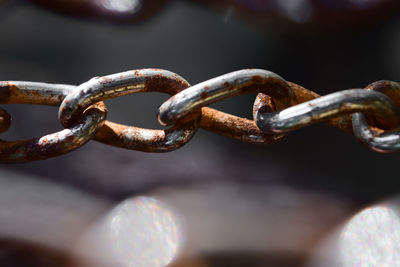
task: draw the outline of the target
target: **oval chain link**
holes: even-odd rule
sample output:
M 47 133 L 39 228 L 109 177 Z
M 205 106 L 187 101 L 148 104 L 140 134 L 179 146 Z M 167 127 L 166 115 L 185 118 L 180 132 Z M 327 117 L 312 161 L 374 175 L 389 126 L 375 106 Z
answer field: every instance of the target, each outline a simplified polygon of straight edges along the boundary
M 381 121 L 385 121 L 389 129 L 397 126 L 399 122 L 399 114 L 395 105 L 388 97 L 380 93 L 372 91 L 368 91 L 361 89 L 351 89 L 337 92 L 311 100 L 283 110 L 278 112 L 271 112 L 269 105 L 264 103 L 263 98 L 257 97 L 254 107 L 254 118 L 258 127 L 266 133 L 285 133 L 319 122 L 324 121 L 330 118 L 340 116 L 344 114 L 350 114 L 356 112 L 362 112 L 374 116 Z
M 78 148 L 86 143 L 93 138 L 99 128 L 103 125 L 107 112 L 103 102 L 99 102 L 85 109 L 82 117 L 65 129 L 58 132 L 46 135 L 39 138 L 35 138 L 15 141 L 8 141 L 0 140 L 0 162 L 21 162 L 41 160 L 63 154 Z M 52 105 L 59 105 L 64 97 L 75 88 L 75 86 L 28 82 L 0 82 L 0 104 L 29 104 Z M 2 133 L 7 130 L 11 123 L 11 119 L 7 112 L 3 109 L 0 113 L 0 127 Z
M 89 106 L 100 101 L 135 93 L 144 92 L 164 92 L 173 95 L 189 87 L 189 85 L 183 78 L 176 74 L 165 70 L 157 69 L 144 69 L 124 72 L 101 77 L 96 77 L 79 86 L 68 95 L 63 101 L 59 110 L 59 118 L 62 124 L 67 127 L 79 119 L 83 111 Z M 106 121 L 104 125 L 96 135 L 95 140 L 120 147 L 148 152 L 165 152 L 174 150 L 182 146 L 189 141 L 196 131 L 198 127 L 201 114 L 198 111 L 189 118 L 185 118 L 174 124 L 172 128 L 165 130 L 153 130 L 130 126 L 123 125 Z

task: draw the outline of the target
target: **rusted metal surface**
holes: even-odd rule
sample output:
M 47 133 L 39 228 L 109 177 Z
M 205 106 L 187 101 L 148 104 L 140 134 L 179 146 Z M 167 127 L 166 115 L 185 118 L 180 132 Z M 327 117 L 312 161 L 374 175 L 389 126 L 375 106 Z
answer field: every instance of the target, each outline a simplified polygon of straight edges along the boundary
M 342 131 L 349 132 L 347 133 L 352 133 L 352 120 L 351 115 L 347 115 L 346 114 L 339 116 L 331 118 L 330 118 L 325 121 L 324 122 Z M 291 82 L 287 82 L 291 87 L 299 103 L 303 103 L 319 97 L 320 97 L 320 95 L 316 93 L 297 84 Z
M 382 153 L 388 153 L 398 151 L 400 148 L 400 134 L 399 123 L 387 131 L 379 127 L 385 119 L 379 120 L 368 119 L 366 115 L 360 112 L 358 112 L 353 115 L 353 127 L 355 136 L 363 143 L 364 143 L 373 150 Z M 367 86 L 366 89 L 382 93 L 386 95 L 398 106 L 400 105 L 400 84 L 392 81 L 378 81 Z
M 106 117 L 107 111 L 102 101 L 86 109 L 83 115 L 78 121 L 67 128 L 58 132 L 35 138 L 25 140 L 9 141 L 0 140 L 0 162 L 22 162 L 46 159 L 55 156 L 63 154 L 78 148 L 93 138 L 98 129 L 101 127 Z M 28 82 L 0 82 L 0 103 L 5 104 L 29 104 L 52 105 L 59 105 L 63 98 L 76 86 Z M 11 123 L 11 119 L 9 115 L 5 110 L 0 109 L 0 132 L 6 131 Z
M 189 84 L 177 74 L 167 71 L 159 69 L 144 69 L 119 73 L 101 77 L 94 78 L 78 87 L 66 97 L 60 107 L 59 114 L 59 118 L 63 125 L 67 127 L 81 117 L 81 113 L 89 106 L 99 101 L 121 96 L 142 92 L 164 92 L 173 95 L 189 87 Z M 164 152 L 176 149 L 188 142 L 198 128 L 201 113 L 198 112 L 176 123 L 173 127 L 167 130 L 150 130 L 108 122 L 105 125 L 99 132 L 95 139 L 102 142 L 113 145 L 126 148 L 149 152 Z
M 269 106 L 264 103 L 263 99 L 258 97 L 255 103 L 254 117 L 258 127 L 266 133 L 287 133 L 296 129 L 334 117 L 344 114 L 350 114 L 356 112 L 361 112 L 369 114 L 385 122 L 385 126 L 392 128 L 397 126 L 399 122 L 399 114 L 397 108 L 391 100 L 383 94 L 372 91 L 368 91 L 361 89 L 351 89 L 334 93 L 311 100 L 283 110 L 278 112 L 271 112 Z
M 46 135 L 39 138 L 34 138 L 25 140 L 13 141 L 8 141 L 0 140 L 0 162 L 23 162 L 41 160 L 60 155 L 71 151 L 78 148 L 86 143 L 93 138 L 96 132 L 102 125 L 106 116 L 106 110 L 104 105 L 99 103 L 85 111 L 83 117 L 76 123 L 65 129 L 58 132 Z
M 165 70 L 155 69 L 143 69 L 130 71 L 94 78 L 78 86 L 14 81 L 0 82 L 0 104 L 34 104 L 59 106 L 59 118 L 65 129 L 61 131 L 38 138 L 16 141 L 8 141 L 0 140 L 0 162 L 23 162 L 44 159 L 62 154 L 77 148 L 92 139 L 114 146 L 148 152 L 166 152 L 179 148 L 189 141 L 199 127 L 245 142 L 257 144 L 268 144 L 277 142 L 289 132 L 316 122 L 324 122 L 341 130 L 351 133 L 374 150 L 380 152 L 391 152 L 400 149 L 399 113 L 400 97 L 400 83 L 388 81 L 375 82 L 364 89 L 352 89 L 321 96 L 299 85 L 286 81 L 276 74 L 265 70 L 249 69 L 233 72 L 192 86 L 179 75 Z M 102 101 L 109 99 L 139 92 L 163 92 L 173 96 L 159 107 L 158 116 L 160 123 L 173 126 L 166 130 L 153 130 L 124 125 L 106 121 L 107 111 Z M 211 103 L 249 92 L 259 92 L 253 106 L 253 120 L 232 115 L 207 107 Z M 11 117 L 4 109 L 0 108 L 0 132 L 6 131 L 11 124 Z
M 243 142 L 257 144 L 270 144 L 278 142 L 282 137 L 281 135 L 267 135 L 262 132 L 257 126 L 254 121 L 244 118 L 239 117 L 206 107 L 201 108 L 202 114 L 200 123 L 200 127 L 218 134 L 233 138 Z
M 297 104 L 297 100 L 291 88 L 284 79 L 274 73 L 265 70 L 255 69 L 246 69 L 226 74 L 195 85 L 175 95 L 161 105 L 159 109 L 159 122 L 164 125 L 169 125 L 188 114 L 203 107 L 230 97 L 251 92 L 262 92 L 271 97 L 277 109 L 282 109 Z
M 373 90 L 384 94 L 390 98 L 396 105 L 396 106 L 400 106 L 400 83 L 391 81 L 381 80 L 383 81 L 379 81 L 372 83 L 365 88 L 368 90 Z
M 62 84 L 52 84 L 37 82 L 9 81 L 0 82 L 0 104 L 27 104 L 50 105 L 57 106 L 61 104 L 62 100 L 77 86 Z
M 199 110 L 203 107 L 230 97 L 242 94 L 254 92 L 262 92 L 268 95 L 268 102 L 270 110 L 281 109 L 297 104 L 297 99 L 291 88 L 284 79 L 274 73 L 268 71 L 257 69 L 247 69 L 234 72 L 217 77 L 193 86 L 172 97 L 164 103 L 159 109 L 159 122 L 164 125 L 170 124 L 192 112 Z M 252 143 L 272 143 L 278 141 L 283 135 L 277 135 L 265 134 L 258 130 L 254 123 L 246 119 L 226 114 L 209 108 L 202 112 L 202 119 L 201 126 L 209 130 L 241 140 Z
M 275 143 L 282 139 L 283 135 L 271 135 L 265 134 L 259 129 L 254 121 L 249 119 L 239 117 L 229 114 L 207 107 L 201 108 L 202 112 L 200 127 L 218 134 L 234 138 L 240 141 L 255 144 L 268 144 Z M 291 82 L 287 82 L 295 95 L 299 104 L 313 99 L 319 97 L 319 95 L 301 86 Z M 350 132 L 352 131 L 351 116 L 341 117 L 331 119 L 328 123 L 339 129 Z M 260 92 L 259 96 L 265 97 L 270 108 L 275 110 L 274 106 L 270 98 Z
M 284 135 L 277 135 L 314 123 L 323 121 L 343 131 L 352 132 L 351 118 L 348 114 L 361 110 L 368 113 L 376 113 L 385 115 L 377 115 L 388 127 L 392 127 L 397 121 L 398 114 L 394 112 L 394 105 L 386 98 L 380 94 L 365 95 L 365 92 L 352 92 L 348 91 L 320 99 L 319 95 L 296 84 L 285 81 L 277 75 L 266 71 L 250 69 L 227 74 L 193 86 L 189 89 L 172 97 L 159 108 L 159 120 L 163 125 L 168 124 L 199 108 L 229 97 L 249 92 L 265 92 L 258 95 L 255 102 L 253 110 L 255 121 L 260 123 L 257 128 L 253 121 L 227 114 L 208 108 L 203 108 L 202 113 L 201 127 L 242 141 L 253 143 L 273 143 L 280 140 Z M 290 117 L 288 121 L 284 122 L 281 116 L 290 113 L 297 116 Z M 308 102 L 282 111 L 285 107 L 293 106 L 295 101 L 299 103 Z M 269 116 L 268 122 L 261 122 L 266 116 Z M 299 116 L 303 116 L 301 123 Z

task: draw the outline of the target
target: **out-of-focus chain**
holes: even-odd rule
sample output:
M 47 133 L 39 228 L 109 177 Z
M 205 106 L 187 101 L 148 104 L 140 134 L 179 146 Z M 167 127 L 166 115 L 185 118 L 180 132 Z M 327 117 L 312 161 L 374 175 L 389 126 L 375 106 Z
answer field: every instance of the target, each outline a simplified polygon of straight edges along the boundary
M 276 143 L 291 131 L 318 122 L 325 122 L 336 128 L 353 134 L 372 149 L 379 152 L 392 152 L 400 149 L 400 132 L 399 128 L 400 116 L 400 83 L 388 81 L 379 81 L 371 84 L 364 89 L 352 89 L 336 92 L 325 96 L 321 96 L 296 84 L 286 81 L 275 73 L 259 69 L 247 69 L 226 74 L 192 86 L 177 74 L 162 69 L 140 69 L 94 78 L 78 86 L 32 82 L 12 81 L 0 82 L 0 104 L 34 104 L 59 106 L 59 118 L 63 126 L 64 130 L 37 138 L 15 141 L 0 140 L 0 162 L 24 162 L 44 159 L 66 153 L 79 147 L 92 139 L 114 146 L 148 152 L 165 152 L 175 150 L 189 141 L 199 127 L 249 143 L 260 144 Z M 163 92 L 173 96 L 160 106 L 158 113 L 159 123 L 172 126 L 165 130 L 153 130 L 118 124 L 106 120 L 107 110 L 102 101 L 109 99 L 139 92 Z M 253 120 L 239 117 L 206 107 L 211 104 L 224 99 L 249 92 L 258 92 L 257 97 L 253 106 Z M 11 122 L 11 117 L 4 109 L 0 108 L 0 132 L 6 132 Z

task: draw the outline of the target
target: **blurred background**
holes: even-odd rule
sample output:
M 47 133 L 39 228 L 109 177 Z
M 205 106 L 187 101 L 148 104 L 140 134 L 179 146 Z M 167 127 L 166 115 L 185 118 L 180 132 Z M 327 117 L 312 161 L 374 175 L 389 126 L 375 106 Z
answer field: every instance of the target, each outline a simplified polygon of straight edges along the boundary
M 399 154 L 379 155 L 358 143 L 354 137 L 324 125 L 315 125 L 290 133 L 281 143 L 265 146 L 249 145 L 199 129 L 193 139 L 181 149 L 163 154 L 153 154 L 115 148 L 91 141 L 81 148 L 68 154 L 43 161 L 21 164 L 0 164 L 0 265 L 8 266 L 180 266 L 400 266 L 399 232 L 398 201 L 400 182 L 398 171 Z M 361 88 L 377 80 L 400 80 L 400 2 L 396 0 L 224 0 L 217 1 L 85 0 L 38 0 L 26 1 L 0 0 L 0 80 L 25 80 L 79 85 L 93 77 L 140 68 L 161 68 L 175 72 L 193 84 L 233 71 L 248 68 L 259 68 L 273 71 L 286 79 L 321 94 L 352 88 Z M 4 105 L 13 117 L 12 127 L 0 138 L 10 140 L 36 137 L 62 129 L 57 117 L 58 107 L 23 105 Z M 163 129 L 156 121 L 157 109 L 169 96 L 157 93 L 133 95 L 107 101 L 109 120 L 134 126 Z M 224 100 L 212 107 L 250 119 L 255 93 Z

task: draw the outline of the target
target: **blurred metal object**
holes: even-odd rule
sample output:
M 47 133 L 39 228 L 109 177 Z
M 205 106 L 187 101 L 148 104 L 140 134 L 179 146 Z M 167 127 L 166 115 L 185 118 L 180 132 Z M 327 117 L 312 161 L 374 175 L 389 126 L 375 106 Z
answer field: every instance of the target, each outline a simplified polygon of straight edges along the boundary
M 355 215 L 347 224 L 343 229 L 341 235 L 339 242 L 339 249 L 340 259 L 343 267 L 358 266 L 395 266 L 399 264 L 400 256 L 400 245 L 397 241 L 400 237 L 400 221 L 396 210 L 388 205 L 382 205 L 368 208 Z
M 133 266 L 142 267 L 162 267 L 166 266 L 177 257 L 181 250 L 184 239 L 183 224 L 180 214 L 167 204 L 162 201 L 152 197 L 142 196 L 139 196 L 127 199 L 117 205 L 100 219 L 95 222 L 81 237 L 75 249 L 77 254 L 87 263 L 85 266 L 100 266 L 129 267 Z
M 254 22 L 261 24 L 272 23 L 270 22 L 280 23 L 280 26 L 291 25 L 300 25 L 304 24 L 317 28 L 323 25 L 336 27 L 340 26 L 359 25 L 364 22 L 388 18 L 400 11 L 400 2 L 396 0 L 220 0 L 216 1 L 212 0 L 196 0 L 199 2 L 215 6 L 223 11 L 228 9 L 230 13 L 235 12 Z
M 314 254 L 314 244 L 354 212 L 354 204 L 349 199 L 303 189 L 272 185 L 266 186 L 256 183 L 239 183 L 230 181 L 218 182 L 203 181 L 200 183 L 181 186 L 167 186 L 159 188 L 149 194 L 153 197 L 172 205 L 185 221 L 184 227 L 185 241 L 183 249 L 175 261 L 171 263 L 170 267 L 197 266 L 211 267 L 226 266 L 238 267 L 243 266 L 305 266 L 305 260 Z
M 148 267 L 231 266 L 303 266 L 306 259 L 314 254 L 314 244 L 344 220 L 351 216 L 355 204 L 348 199 L 308 190 L 275 185 L 263 186 L 258 183 L 243 183 L 228 181 L 203 181 L 199 184 L 193 184 L 161 186 L 148 192 L 143 196 L 135 196 L 124 200 L 88 227 L 81 236 L 74 248 L 75 253 L 91 266 L 118 267 L 144 266 Z
M 400 261 L 400 246 L 398 241 L 400 237 L 400 223 L 399 214 L 400 208 L 398 195 L 368 207 L 363 208 L 325 237 L 318 244 L 316 252 L 311 258 L 306 266 L 311 267 L 317 267 L 321 266 L 332 267 L 375 266 L 398 266 Z
M 400 10 L 400 3 L 396 0 L 217 0 L 195 0 L 197 2 L 215 7 L 225 12 L 234 13 L 238 13 L 251 21 L 261 24 L 273 22 L 288 24 L 300 25 L 303 24 L 312 24 L 316 27 L 321 23 L 325 25 L 330 25 L 336 27 L 339 25 L 356 24 L 367 21 L 387 18 Z M 166 4 L 169 0 L 68 0 L 29 0 L 42 6 L 65 14 L 82 17 L 101 19 L 123 22 L 135 22 L 149 17 L 154 14 Z
M 88 0 L 30 0 L 30 1 L 52 10 L 66 14 L 75 16 L 108 20 L 123 22 L 134 22 L 142 20 L 156 13 L 168 0 Z
M 0 104 L 28 104 L 59 105 L 59 119 L 66 129 L 57 133 L 34 139 L 10 142 L 0 140 L 0 162 L 20 162 L 37 160 L 59 155 L 79 147 L 91 139 L 120 147 L 149 152 L 166 152 L 179 148 L 189 141 L 199 127 L 243 141 L 251 143 L 272 143 L 281 139 L 284 133 L 317 122 L 324 121 L 341 130 L 351 132 L 351 118 L 347 115 L 358 111 L 369 115 L 376 125 L 386 130 L 398 129 L 400 118 L 398 107 L 400 103 L 399 84 L 394 82 L 382 81 L 373 84 L 366 88 L 372 90 L 352 89 L 334 93 L 322 97 L 296 84 L 287 82 L 276 74 L 265 70 L 249 69 L 233 72 L 198 84 L 191 87 L 182 77 L 169 71 L 158 69 L 144 69 L 124 72 L 101 77 L 96 77 L 76 87 L 69 85 L 57 85 L 29 82 L 0 82 Z M 160 106 L 158 115 L 159 121 L 164 125 L 174 124 L 172 128 L 165 130 L 151 130 L 127 126 L 105 121 L 106 109 L 101 101 L 138 92 L 163 92 L 174 95 Z M 259 92 L 253 107 L 254 121 L 224 113 L 205 106 L 226 98 L 249 92 Z M 383 142 L 382 148 L 375 148 L 379 152 L 395 151 L 400 147 L 398 133 L 381 136 L 382 140 L 367 140 L 360 133 L 366 133 L 366 124 L 356 114 L 353 126 L 356 136 L 374 148 L 377 146 L 368 142 Z M 6 110 L 0 109 L 0 128 L 3 132 L 9 127 L 11 120 Z

